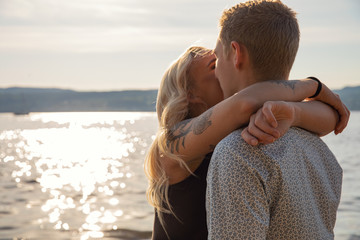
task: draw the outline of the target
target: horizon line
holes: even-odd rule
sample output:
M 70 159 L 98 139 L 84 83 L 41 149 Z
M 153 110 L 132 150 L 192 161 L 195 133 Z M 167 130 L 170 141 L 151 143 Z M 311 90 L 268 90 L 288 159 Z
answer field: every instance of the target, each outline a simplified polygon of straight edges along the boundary
M 132 91 L 151 91 L 158 90 L 158 88 L 139 88 L 119 89 L 110 89 L 106 90 L 106 89 L 101 90 L 81 89 L 72 88 L 58 87 L 48 87 L 42 86 L 38 87 L 30 86 L 0 86 L 0 89 L 4 89 L 2 90 L 9 89 L 22 89 L 20 88 L 27 89 L 44 89 L 42 90 L 48 89 L 52 89 L 68 91 L 81 92 L 113 92 Z M 347 85 L 340 88 L 331 88 L 331 90 L 341 90 L 346 88 L 359 87 L 360 87 L 360 85 Z

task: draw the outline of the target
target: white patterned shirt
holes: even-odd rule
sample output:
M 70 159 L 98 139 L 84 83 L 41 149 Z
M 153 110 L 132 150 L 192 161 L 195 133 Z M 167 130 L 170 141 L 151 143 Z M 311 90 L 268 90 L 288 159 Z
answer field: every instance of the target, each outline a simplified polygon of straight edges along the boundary
M 219 143 L 215 149 L 209 167 L 207 179 L 207 209 L 208 239 L 234 240 L 239 239 L 292 239 L 327 239 L 334 239 L 333 229 L 335 224 L 337 209 L 340 201 L 342 178 L 342 170 L 335 157 L 322 140 L 313 134 L 298 128 L 291 128 L 284 136 L 272 144 L 254 147 L 246 143 L 241 136 L 241 130 L 237 130 L 230 134 Z

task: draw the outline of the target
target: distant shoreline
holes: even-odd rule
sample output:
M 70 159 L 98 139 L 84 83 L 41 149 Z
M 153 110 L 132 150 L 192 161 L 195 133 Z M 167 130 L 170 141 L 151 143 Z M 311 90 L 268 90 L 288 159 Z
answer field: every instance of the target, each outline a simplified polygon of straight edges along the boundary
M 157 93 L 157 90 L 143 90 L 105 92 L 78 92 L 70 90 L 54 89 L 18 88 L 10 88 L 6 89 L 0 89 L 0 112 L 11 112 L 18 115 L 25 114 L 32 112 L 81 112 L 128 111 L 132 112 L 139 111 L 150 112 L 155 111 L 155 105 Z
M 81 92 L 69 90 L 50 88 L 0 88 L 0 113 L 10 112 L 16 115 L 23 115 L 32 112 L 119 112 L 152 112 L 156 111 L 156 104 L 157 90 L 133 90 L 121 91 L 99 92 Z M 360 86 L 355 87 L 347 87 L 340 90 L 334 90 L 351 111 L 360 110 Z

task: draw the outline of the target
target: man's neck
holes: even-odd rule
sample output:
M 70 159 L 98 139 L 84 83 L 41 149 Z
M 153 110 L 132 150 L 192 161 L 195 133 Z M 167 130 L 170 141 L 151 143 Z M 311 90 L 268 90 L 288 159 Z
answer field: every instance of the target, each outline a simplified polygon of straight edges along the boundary
M 270 78 L 271 77 L 265 78 L 259 77 L 255 77 L 255 74 L 254 74 L 250 71 L 246 72 L 243 72 L 239 74 L 237 79 L 238 87 L 237 92 L 240 91 L 245 88 L 250 86 L 250 85 L 261 82 L 272 80 L 288 80 L 289 76 L 289 75 L 278 78 L 280 77 L 274 78 L 276 77 Z
M 237 84 L 236 92 L 232 93 L 234 94 L 239 91 L 240 91 L 245 88 L 255 83 L 256 83 L 260 81 L 256 79 L 254 75 L 251 71 L 242 71 L 237 73 L 239 74 L 237 75 L 235 80 Z

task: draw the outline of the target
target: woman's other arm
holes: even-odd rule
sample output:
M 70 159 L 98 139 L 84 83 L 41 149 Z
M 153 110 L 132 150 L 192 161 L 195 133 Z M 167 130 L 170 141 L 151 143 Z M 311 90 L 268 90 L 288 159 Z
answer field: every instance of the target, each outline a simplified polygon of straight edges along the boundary
M 251 115 L 257 111 L 266 101 L 301 101 L 315 93 L 319 83 L 305 78 L 304 80 L 294 80 L 288 81 L 284 80 L 276 81 L 268 81 L 254 84 L 246 88 L 234 95 L 216 105 L 199 116 L 195 118 L 183 121 L 176 126 L 169 134 L 168 146 L 171 152 L 178 155 L 187 162 L 197 160 L 213 150 L 214 146 L 223 138 L 234 130 L 248 123 Z M 334 99 L 331 94 L 333 94 L 330 90 L 326 94 L 327 98 Z M 325 97 L 321 101 L 326 101 Z
M 254 146 L 260 143 L 266 144 L 274 142 L 278 138 L 284 135 L 291 126 L 303 128 L 320 136 L 323 136 L 333 131 L 338 123 L 339 117 L 338 112 L 328 105 L 318 101 L 302 102 L 269 101 L 264 104 L 264 106 L 251 116 L 249 124 L 242 132 L 242 136 L 246 142 Z M 347 121 L 346 122 L 339 130 L 341 131 L 346 127 Z

